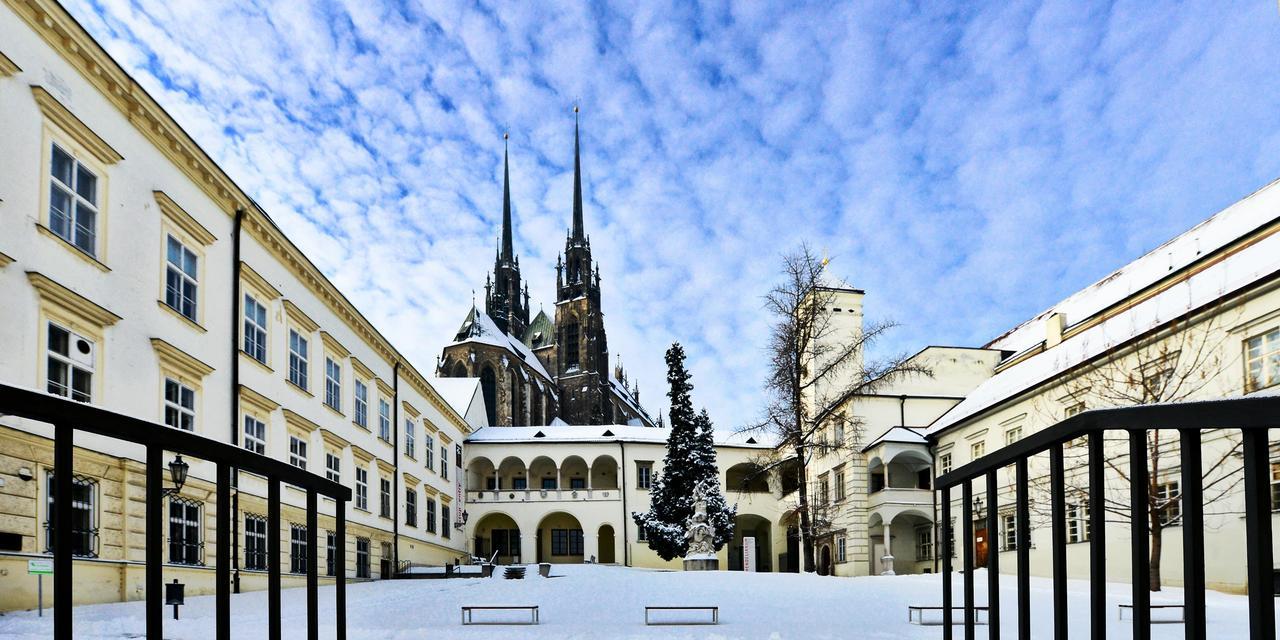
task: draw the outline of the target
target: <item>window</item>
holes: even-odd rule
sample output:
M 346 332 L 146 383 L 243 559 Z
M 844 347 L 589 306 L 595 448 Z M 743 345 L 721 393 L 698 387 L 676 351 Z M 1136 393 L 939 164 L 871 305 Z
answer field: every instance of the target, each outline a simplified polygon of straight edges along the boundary
M 307 442 L 296 436 L 290 435 L 290 453 L 289 460 L 290 464 L 301 469 L 306 469 L 307 457 Z
M 92 377 L 94 370 L 94 343 L 87 339 L 51 322 L 48 324 L 47 345 L 47 391 L 52 394 L 83 402 L 91 402 Z
M 267 570 L 267 519 L 259 515 L 245 514 L 245 568 L 249 570 Z
M 523 477 L 517 477 L 512 479 L 512 490 L 527 490 L 527 478 Z
M 581 555 L 583 552 L 583 533 L 581 529 L 552 529 L 552 540 L 551 555 L 556 556 Z
M 368 511 L 368 470 L 358 466 L 355 471 L 355 506 L 358 510 Z
M 1087 541 L 1090 537 L 1090 507 L 1088 501 L 1082 501 L 1078 503 L 1070 503 L 1066 504 L 1067 527 L 1067 543 L 1073 543 Z
M 385 478 L 380 478 L 380 516 L 386 518 L 391 518 L 391 481 Z
M 1159 521 L 1162 526 L 1176 526 L 1181 524 L 1180 491 L 1180 486 L 1178 481 L 1157 484 L 1155 498 Z
M 569 324 L 565 330 L 565 348 L 566 368 L 572 369 L 577 367 L 579 363 L 579 330 L 577 324 Z
M 202 545 L 201 541 L 202 525 L 200 515 L 201 507 L 200 503 L 184 498 L 179 497 L 170 499 L 169 561 L 175 564 L 202 565 Z
M 948 452 L 939 455 L 938 460 L 938 469 L 939 475 L 944 475 L 952 470 L 952 454 Z
M 637 540 L 640 542 L 647 542 L 648 540 L 647 529 L 644 527 L 639 527 L 637 534 Z
M 1063 415 L 1064 419 L 1072 417 L 1085 411 L 1086 407 L 1084 402 L 1074 402 L 1064 408 Z M 1081 436 L 1071 440 L 1066 443 L 1066 447 L 1083 447 L 1087 446 L 1089 440 L 1089 436 Z
M 1006 430 L 1005 435 L 1005 445 L 1007 446 L 1014 443 L 1022 438 L 1023 430 L 1022 426 L 1019 425 Z
M 432 436 L 426 433 L 423 438 L 424 442 L 424 455 L 425 467 L 429 470 L 434 470 L 434 440 Z M 442 464 L 443 462 L 443 455 L 442 457 Z
M 50 230 L 91 257 L 96 255 L 97 216 L 98 212 L 97 176 L 55 143 L 52 147 L 49 213 Z
M 97 557 L 98 530 L 96 524 L 96 502 L 97 482 L 91 478 L 73 474 L 71 493 L 72 512 L 70 528 L 73 556 L 88 557 Z M 46 552 L 53 553 L 53 534 L 55 527 L 55 475 L 50 471 L 46 476 Z
M 390 442 L 391 438 L 391 412 L 389 403 L 384 400 L 379 400 L 379 423 L 380 427 L 379 436 L 383 441 Z
M 244 294 L 243 349 L 249 356 L 265 365 L 267 361 L 267 314 L 266 307 L 255 299 L 251 294 Z
M 339 456 L 326 451 L 326 478 L 334 482 L 341 483 L 340 464 L 341 460 Z
M 361 428 L 368 429 L 367 410 L 368 387 L 365 383 L 359 380 L 355 380 L 354 385 L 354 400 L 353 404 L 354 410 L 354 423 Z
M 1272 511 L 1280 511 L 1280 461 L 1273 461 L 1270 463 L 1271 475 L 1271 501 Z
M 198 258 L 194 252 L 184 245 L 173 235 L 169 235 L 167 239 L 166 253 L 165 304 L 185 317 L 193 321 L 197 321 Z
M 971 458 L 976 460 L 985 454 L 985 441 L 978 441 L 971 444 Z
M 818 504 L 825 504 L 829 502 L 830 494 L 830 484 L 829 479 L 825 474 L 819 479 Z
M 290 524 L 290 572 L 296 574 L 303 574 L 307 573 L 307 560 L 308 552 L 307 529 L 304 525 L 294 524 Z
M 1246 342 L 1246 350 L 1245 357 L 1247 377 L 1246 390 L 1251 391 L 1271 386 L 1280 383 L 1280 327 L 1264 334 L 1249 338 Z
M 637 484 L 638 488 L 647 490 L 652 488 L 652 463 L 644 462 L 637 462 Z
M 356 537 L 356 578 L 370 578 L 371 573 L 370 568 L 370 538 Z
M 288 377 L 289 381 L 304 391 L 307 390 L 308 378 L 308 340 L 295 330 L 290 329 L 289 336 L 289 366 Z
M 449 480 L 449 464 L 447 463 L 448 455 L 448 448 L 442 445 L 441 450 L 441 455 L 440 472 L 443 480 Z
M 406 489 L 405 500 L 405 524 L 408 526 L 417 526 L 417 494 L 415 489 Z
M 441 536 L 447 539 L 451 537 L 450 520 L 450 507 L 446 505 L 442 505 L 441 510 Z
M 837 417 L 836 423 L 833 428 L 833 444 L 837 447 L 841 447 L 844 445 L 845 435 L 844 421 L 845 419 L 843 413 Z
M 171 378 L 166 377 L 164 383 L 164 422 L 168 426 L 188 431 L 194 431 L 195 409 L 195 390 Z
M 266 427 L 265 423 L 250 415 L 244 415 L 244 433 L 243 444 L 244 448 L 260 455 L 265 455 L 265 447 Z
M 950 526 L 946 542 L 946 551 L 952 559 L 956 557 L 956 546 L 955 542 L 956 524 L 955 518 L 950 519 Z
M 341 412 L 341 365 L 331 358 L 326 358 L 325 404 L 336 411 Z
M 425 503 L 426 514 L 425 521 L 427 532 L 432 533 L 436 533 L 436 524 L 435 520 L 436 516 L 436 502 L 434 498 L 428 498 Z
M 1003 551 L 1012 551 L 1017 549 L 1017 521 L 1015 512 L 1004 513 L 1000 516 L 1002 528 Z
M 932 527 L 918 527 L 915 532 L 916 556 L 916 561 L 925 561 L 933 559 L 933 531 Z
M 586 488 L 586 482 L 585 478 L 570 478 L 570 490 L 580 490 Z
M 543 478 L 541 484 L 542 490 L 553 490 L 557 488 L 557 482 L 556 478 L 552 477 L 553 478 Z
M 411 458 L 415 458 L 415 426 L 412 420 L 405 420 L 405 454 Z M 430 448 L 428 448 L 428 456 L 430 453 Z
M 846 550 L 847 541 L 845 537 L 839 537 L 836 541 L 837 544 L 836 563 L 843 563 L 847 561 Z
M 332 531 L 328 531 L 326 535 L 326 576 L 336 576 L 338 566 L 337 557 L 336 534 Z
M 835 473 L 835 497 L 836 501 L 842 501 L 846 498 L 845 491 L 845 473 L 842 469 Z

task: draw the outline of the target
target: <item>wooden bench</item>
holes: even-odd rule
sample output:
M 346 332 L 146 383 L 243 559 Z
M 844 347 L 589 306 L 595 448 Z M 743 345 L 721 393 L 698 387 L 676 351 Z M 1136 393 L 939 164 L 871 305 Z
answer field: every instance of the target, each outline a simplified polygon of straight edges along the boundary
M 503 606 L 461 606 L 461 625 L 539 625 L 539 606 L 513 606 L 505 605 Z M 517 621 L 485 621 L 477 622 L 473 621 L 473 611 L 508 611 L 515 610 L 527 611 L 531 613 L 531 618 L 529 622 Z
M 1175 620 L 1169 619 L 1155 619 L 1153 615 L 1152 624 L 1176 624 L 1185 623 L 1185 607 L 1181 604 L 1150 604 L 1149 609 L 1153 611 L 1155 610 L 1176 609 L 1180 614 L 1180 618 Z M 1127 608 L 1132 614 L 1133 604 L 1119 604 L 1118 617 L 1119 620 L 1123 620 L 1123 613 Z
M 645 624 L 650 626 L 669 625 L 718 625 L 718 606 L 645 606 Z M 654 611 L 709 611 L 711 614 L 711 621 L 651 621 L 650 613 Z
M 941 620 L 934 622 L 925 622 L 924 611 L 944 611 L 944 607 L 938 606 L 908 605 L 908 623 L 926 626 L 939 626 L 945 623 Z M 990 607 L 984 606 L 974 606 L 975 625 L 984 625 L 988 623 L 986 619 Z M 952 624 L 964 624 L 964 606 L 952 606 L 953 615 Z

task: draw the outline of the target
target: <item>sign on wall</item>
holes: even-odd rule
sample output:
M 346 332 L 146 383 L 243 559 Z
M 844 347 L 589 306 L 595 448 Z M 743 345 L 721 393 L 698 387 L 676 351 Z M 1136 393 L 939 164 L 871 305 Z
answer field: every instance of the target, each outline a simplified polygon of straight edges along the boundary
M 745 537 L 742 539 L 743 567 L 743 572 L 753 572 L 757 571 L 756 562 L 756 537 Z

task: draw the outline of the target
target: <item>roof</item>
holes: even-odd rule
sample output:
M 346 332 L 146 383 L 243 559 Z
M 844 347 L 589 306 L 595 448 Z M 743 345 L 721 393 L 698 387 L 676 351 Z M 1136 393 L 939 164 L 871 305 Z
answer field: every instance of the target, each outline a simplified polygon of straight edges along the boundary
M 553 344 L 555 328 L 553 323 L 545 311 L 540 310 L 525 332 L 522 341 L 532 349 L 539 349 Z
M 927 445 L 927 439 L 924 435 L 917 431 L 908 427 L 900 426 L 894 426 L 877 438 L 863 448 L 861 452 L 865 452 L 883 443 L 889 442 L 898 443 Z
M 446 378 L 436 377 L 431 379 L 430 383 L 453 409 L 465 418 L 471 405 L 475 398 L 479 382 L 479 378 Z
M 623 442 L 637 442 L 665 444 L 669 434 L 668 428 L 615 425 L 564 426 L 502 427 L 484 427 L 470 434 L 466 440 L 469 444 L 484 443 L 526 443 L 537 442 L 560 443 Z M 771 443 L 750 440 L 759 440 L 750 436 L 734 432 L 716 431 L 714 437 L 716 446 L 755 447 L 765 449 L 773 447 Z
M 520 339 L 499 329 L 491 317 L 473 306 L 456 334 L 454 342 L 449 346 L 468 343 L 482 344 L 503 348 L 516 356 L 549 382 L 555 381 L 537 357 Z
M 1229 252 L 1213 253 L 1265 226 L 1280 221 L 1280 189 L 1274 183 L 1232 206 L 1083 291 L 1073 295 L 1054 307 L 1078 324 L 1091 316 L 1085 310 L 1093 309 L 1095 313 L 1126 299 L 1131 305 L 1063 340 L 1060 344 L 1033 354 L 992 376 L 931 425 L 927 433 L 935 435 L 1067 371 L 1193 311 L 1201 309 L 1257 283 L 1280 276 L 1280 234 L 1269 231 Z M 991 344 L 1024 352 L 1040 344 L 1031 341 L 1026 322 Z M 1141 298 L 1134 295 L 1203 258 L 1205 262 L 1180 280 Z M 1043 323 L 1035 323 L 1043 339 Z

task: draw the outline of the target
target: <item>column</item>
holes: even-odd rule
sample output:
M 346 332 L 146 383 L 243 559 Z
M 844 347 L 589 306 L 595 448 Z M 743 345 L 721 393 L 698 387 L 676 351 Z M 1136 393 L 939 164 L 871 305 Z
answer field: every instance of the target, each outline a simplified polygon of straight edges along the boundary
M 895 574 L 893 563 L 894 563 L 894 556 L 892 555 L 891 540 L 891 521 L 886 521 L 883 525 L 883 531 L 885 551 L 885 555 L 881 557 L 884 569 L 881 575 L 891 576 Z

